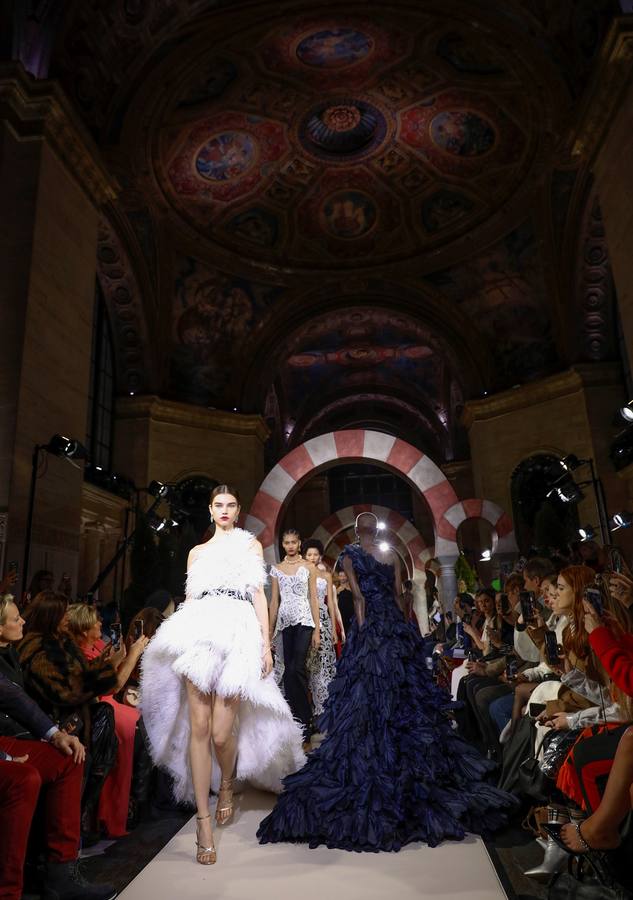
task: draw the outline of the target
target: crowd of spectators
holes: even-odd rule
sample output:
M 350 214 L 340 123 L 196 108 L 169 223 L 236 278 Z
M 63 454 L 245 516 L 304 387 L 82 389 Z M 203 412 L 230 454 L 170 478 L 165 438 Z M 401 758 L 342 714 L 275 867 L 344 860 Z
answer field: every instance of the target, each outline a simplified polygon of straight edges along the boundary
M 458 729 L 497 764 L 498 785 L 523 800 L 526 827 L 534 833 L 543 852 L 543 862 L 524 873 L 544 883 L 566 869 L 570 855 L 581 855 L 592 862 L 599 890 L 633 888 L 627 857 L 631 850 L 630 828 L 633 790 L 633 576 L 617 549 L 592 546 L 575 557 L 535 557 L 525 561 L 505 579 L 502 590 L 479 587 L 470 595 L 461 592 L 455 599 L 452 610 L 445 611 L 441 632 L 426 636 L 427 650 L 434 662 L 434 668 L 459 703 L 455 715 Z
M 78 866 L 79 852 L 104 838 L 119 838 L 137 826 L 157 794 L 169 802 L 169 786 L 161 784 L 162 775 L 153 770 L 139 708 L 140 661 L 145 648 L 163 619 L 174 610 L 174 601 L 166 591 L 155 592 L 131 621 L 125 635 L 115 617 L 105 629 L 100 610 L 91 602 L 73 602 L 68 578 L 62 578 L 56 590 L 51 572 L 38 572 L 20 602 L 10 592 L 16 576 L 8 574 L 0 585 L 0 832 L 3 846 L 0 855 L 0 900 L 20 900 L 27 880 L 27 886 L 47 900 L 109 900 L 117 895 L 113 885 L 87 883 Z

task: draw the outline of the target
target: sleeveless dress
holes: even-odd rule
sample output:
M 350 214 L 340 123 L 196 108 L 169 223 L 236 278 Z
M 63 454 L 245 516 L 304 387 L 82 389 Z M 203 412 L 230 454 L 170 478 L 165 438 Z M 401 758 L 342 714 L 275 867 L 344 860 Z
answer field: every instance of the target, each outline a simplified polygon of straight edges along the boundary
M 306 566 L 300 565 L 294 574 L 286 574 L 275 566 L 271 566 L 270 574 L 278 580 L 280 598 L 277 619 L 271 644 L 274 652 L 274 677 L 278 684 L 282 685 L 285 668 L 284 664 L 283 641 L 282 631 L 287 627 L 295 625 L 304 625 L 311 628 L 315 625 L 312 614 L 309 597 L 309 572 Z
M 411 841 L 423 841 L 433 847 L 445 839 L 462 839 L 466 832 L 490 832 L 505 822 L 504 810 L 516 807 L 514 797 L 487 784 L 484 777 L 493 766 L 453 730 L 447 714 L 454 706 L 448 694 L 434 683 L 426 668 L 423 642 L 418 629 L 406 622 L 394 599 L 394 569 L 353 545 L 343 551 L 351 560 L 366 604 L 364 626 L 352 625 L 319 727 L 328 737 L 309 756 L 305 767 L 284 779 L 284 789 L 271 813 L 261 823 L 257 834 L 260 842 L 298 842 L 356 851 L 396 851 Z
M 314 715 L 319 716 L 323 713 L 328 694 L 330 683 L 336 672 L 336 654 L 333 639 L 332 623 L 326 602 L 327 594 L 327 580 L 317 577 L 317 593 L 319 605 L 320 631 L 320 646 L 318 650 L 310 650 L 308 657 L 308 663 L 309 683 L 312 699 Z
M 264 584 L 265 572 L 262 559 L 253 547 L 254 536 L 238 527 L 224 537 L 204 545 L 190 567 L 187 576 L 187 601 L 159 627 L 142 657 L 141 708 L 154 762 L 172 775 L 174 782 L 174 795 L 177 800 L 193 800 L 189 755 L 190 722 L 185 679 L 189 679 L 201 692 L 241 698 L 237 719 L 238 735 L 237 777 L 264 789 L 279 793 L 282 778 L 303 765 L 302 734 L 271 673 L 265 678 L 261 677 L 263 643 L 260 626 L 251 601 L 251 593 Z M 219 786 L 219 766 L 213 765 L 213 786 Z

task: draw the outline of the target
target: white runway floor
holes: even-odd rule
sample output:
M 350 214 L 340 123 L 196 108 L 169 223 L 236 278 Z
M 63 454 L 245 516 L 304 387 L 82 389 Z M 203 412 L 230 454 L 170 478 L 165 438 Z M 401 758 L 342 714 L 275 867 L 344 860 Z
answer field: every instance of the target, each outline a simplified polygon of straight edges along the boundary
M 460 843 L 447 843 L 433 849 L 417 844 L 408 846 L 398 853 L 360 853 L 323 849 L 311 850 L 302 845 L 279 844 L 260 846 L 255 837 L 258 823 L 273 805 L 274 797 L 251 790 L 237 798 L 236 817 L 226 829 L 216 829 L 217 864 L 206 868 L 194 862 L 195 818 L 190 819 L 181 830 L 119 896 L 124 900 L 193 900 L 198 897 L 219 900 L 415 900 L 434 897 L 443 900 L 501 900 L 506 897 L 481 839 L 472 836 Z

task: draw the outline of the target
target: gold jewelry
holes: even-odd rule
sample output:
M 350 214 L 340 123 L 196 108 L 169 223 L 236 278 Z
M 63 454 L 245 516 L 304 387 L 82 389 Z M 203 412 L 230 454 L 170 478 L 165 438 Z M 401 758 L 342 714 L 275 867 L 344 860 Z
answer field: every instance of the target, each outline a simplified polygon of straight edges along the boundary
M 286 555 L 284 558 L 284 562 L 288 564 L 294 565 L 299 563 L 303 558 L 301 554 L 298 554 L 296 558 L 291 559 Z

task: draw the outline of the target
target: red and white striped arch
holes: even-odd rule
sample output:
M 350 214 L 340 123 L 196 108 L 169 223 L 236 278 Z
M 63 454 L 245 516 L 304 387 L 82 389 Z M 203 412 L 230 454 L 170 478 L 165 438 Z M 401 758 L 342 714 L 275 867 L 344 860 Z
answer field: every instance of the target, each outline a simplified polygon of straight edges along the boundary
M 458 502 L 444 513 L 439 525 L 438 532 L 445 540 L 456 541 L 458 527 L 468 519 L 482 519 L 491 525 L 493 533 L 493 545 L 491 549 L 494 553 L 516 553 L 518 549 L 512 521 L 509 515 L 499 506 L 491 501 L 479 499 L 469 499 Z
M 386 529 L 398 538 L 408 557 L 407 566 L 412 578 L 414 569 L 423 570 L 426 562 L 433 556 L 433 547 L 428 547 L 416 527 L 398 512 L 379 505 L 364 504 L 350 506 L 331 515 L 317 528 L 312 537 L 319 540 L 323 543 L 326 556 L 336 559 L 346 544 L 344 536 L 347 531 L 354 526 L 356 518 L 361 512 L 371 512 L 380 520 L 385 523 Z
M 454 540 L 445 540 L 439 533 L 439 526 L 446 512 L 458 502 L 457 495 L 441 469 L 424 453 L 406 442 L 387 434 L 361 429 L 328 433 L 309 440 L 286 455 L 268 474 L 254 499 L 244 526 L 256 535 L 262 543 L 266 560 L 273 563 L 277 557 L 277 541 L 283 510 L 292 496 L 307 479 L 320 471 L 345 462 L 367 462 L 385 466 L 402 476 L 424 496 L 432 515 L 436 534 L 435 555 L 446 554 L 457 555 L 457 546 Z

